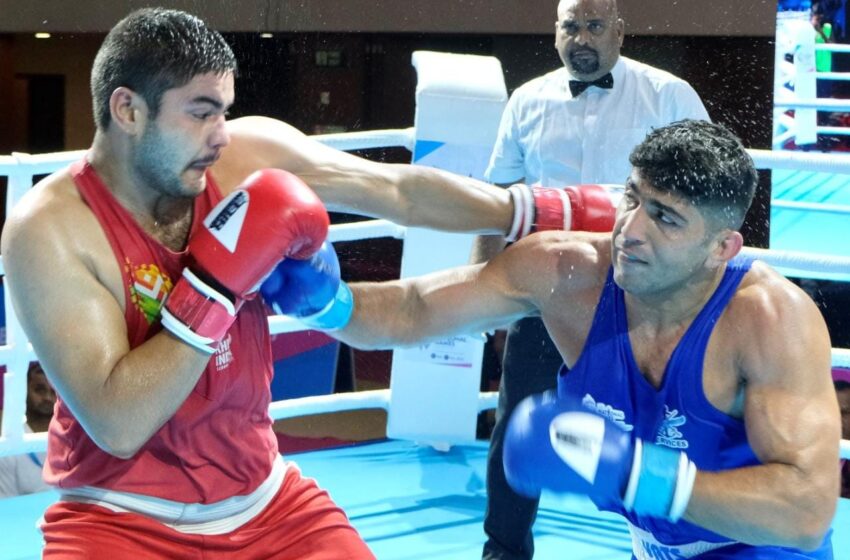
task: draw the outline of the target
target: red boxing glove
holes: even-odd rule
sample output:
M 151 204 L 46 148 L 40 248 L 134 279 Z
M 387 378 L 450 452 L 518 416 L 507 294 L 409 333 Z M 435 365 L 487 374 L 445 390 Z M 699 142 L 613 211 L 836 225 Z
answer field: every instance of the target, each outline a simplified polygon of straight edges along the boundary
M 176 283 L 162 310 L 162 325 L 186 342 L 207 353 L 212 353 L 235 319 L 237 311 L 246 297 L 253 297 L 261 282 L 283 258 L 306 259 L 317 251 L 327 236 L 329 217 L 322 203 L 313 191 L 294 175 L 278 169 L 265 169 L 253 173 L 233 192 L 222 200 L 206 217 L 201 228 L 190 238 L 188 250 L 193 261 Z
M 590 231 L 612 231 L 616 209 L 615 201 L 617 194 L 609 188 L 598 185 L 583 185 L 566 187 L 562 189 L 556 188 L 530 187 L 519 183 L 508 188 L 514 205 L 514 220 L 506 240 L 514 241 L 537 231 L 553 230 Z

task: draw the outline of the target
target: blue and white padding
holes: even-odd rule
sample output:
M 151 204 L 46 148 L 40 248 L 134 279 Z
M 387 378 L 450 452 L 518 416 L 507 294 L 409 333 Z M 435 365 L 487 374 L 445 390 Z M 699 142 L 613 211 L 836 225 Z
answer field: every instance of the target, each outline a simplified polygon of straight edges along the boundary
M 340 281 L 336 294 L 324 308 L 314 314 L 298 318 L 299 321 L 316 330 L 329 331 L 334 331 L 343 328 L 349 323 L 354 307 L 353 293 L 345 281 Z
M 626 509 L 640 515 L 663 518 L 676 523 L 685 512 L 692 493 L 696 475 L 696 466 L 684 452 L 653 444 L 644 444 L 640 439 L 636 439 L 633 462 L 623 502 Z

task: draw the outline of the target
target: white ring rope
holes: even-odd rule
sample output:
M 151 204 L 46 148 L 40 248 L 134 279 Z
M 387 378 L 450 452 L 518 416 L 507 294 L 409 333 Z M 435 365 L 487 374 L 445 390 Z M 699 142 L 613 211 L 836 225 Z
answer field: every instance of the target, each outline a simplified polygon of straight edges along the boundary
M 268 411 L 274 420 L 299 416 L 359 409 L 389 409 L 389 390 L 377 390 L 293 399 L 272 403 Z M 11 156 L 0 156 L 0 175 L 9 176 L 7 209 L 11 209 L 32 184 L 33 176 L 51 173 L 83 157 L 85 150 L 35 155 L 16 153 Z M 9 413 L 4 420 L 0 440 L 0 456 L 32 452 L 43 452 L 46 448 L 46 433 L 23 434 L 22 425 L 10 418 L 15 411 L 22 411 L 23 402 L 10 406 L 13 395 L 26 395 L 26 379 L 16 379 L 10 369 L 3 378 L 7 392 L 4 402 Z M 797 169 L 850 174 L 850 156 L 791 152 L 774 152 L 762 150 L 748 150 L 759 169 Z M 805 276 L 805 272 L 850 273 L 850 258 L 746 248 L 743 252 L 779 268 L 795 270 Z M 313 139 L 342 150 L 404 147 L 412 151 L 415 137 L 413 128 L 313 136 Z M 388 237 L 404 239 L 406 228 L 385 220 L 371 220 L 362 222 L 332 226 L 328 237 L 331 242 Z M 16 371 L 27 371 L 19 366 L 36 358 L 28 341 L 23 352 L 15 337 L 25 338 L 7 300 L 7 344 L 0 346 L 0 363 L 18 363 Z M 272 334 L 305 330 L 304 326 L 291 318 L 278 316 L 268 318 Z M 479 412 L 497 407 L 498 392 L 481 392 L 478 401 Z M 833 349 L 832 365 L 850 367 L 850 349 Z M 841 442 L 841 457 L 850 459 L 850 440 Z M 828 206 L 826 211 L 839 211 Z M 3 261 L 0 257 L 0 275 Z
M 310 415 L 353 410 L 374 409 L 389 410 L 390 394 L 390 389 L 375 390 L 306 397 L 273 402 L 269 408 L 270 416 L 275 420 Z
M 850 99 L 814 98 L 792 98 L 786 99 L 775 97 L 774 102 L 774 108 L 817 109 L 827 111 L 846 111 L 850 110 Z
M 844 72 L 816 72 L 816 79 L 821 80 L 844 81 L 850 80 L 850 73 Z
M 407 228 L 386 220 L 380 220 L 376 219 L 346 224 L 337 224 L 330 227 L 328 238 L 330 242 L 350 241 L 388 237 L 399 239 L 403 239 Z
M 832 366 L 850 369 L 850 349 L 838 348 L 832 348 Z
M 842 274 L 850 276 L 850 257 L 843 257 L 820 254 L 815 254 L 792 251 L 778 251 L 749 247 L 744 247 L 741 254 L 763 261 L 773 267 L 795 272 L 794 276 L 807 277 L 805 273 L 829 273 Z
M 815 43 L 814 47 L 816 51 L 845 52 L 844 53 L 850 52 L 850 45 L 846 44 L 830 43 Z
M 824 126 L 816 126 L 815 129 L 818 135 L 846 136 L 850 135 L 850 127 Z
M 836 154 L 764 150 L 758 149 L 749 149 L 748 152 L 753 159 L 755 166 L 759 169 L 786 169 L 806 171 L 818 171 L 828 173 L 850 174 L 850 154 Z
M 772 208 L 779 208 L 818 213 L 843 214 L 850 214 L 850 205 L 839 205 L 824 203 L 806 202 L 792 201 L 777 199 L 772 199 L 771 204 Z
M 406 129 L 394 129 L 319 135 L 311 137 L 329 146 L 340 150 L 347 151 L 391 147 L 402 147 L 413 153 L 415 142 L 415 129 L 411 127 Z

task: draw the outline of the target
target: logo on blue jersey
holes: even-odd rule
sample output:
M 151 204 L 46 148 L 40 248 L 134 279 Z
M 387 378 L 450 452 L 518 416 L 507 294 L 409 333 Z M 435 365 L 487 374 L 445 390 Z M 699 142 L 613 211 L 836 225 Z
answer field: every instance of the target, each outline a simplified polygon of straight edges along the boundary
M 671 410 L 665 403 L 665 418 L 658 431 L 655 443 L 661 445 L 677 449 L 685 449 L 689 447 L 689 442 L 683 438 L 683 435 L 677 428 L 685 424 L 687 419 L 678 413 L 680 412 L 676 409 Z
M 609 405 L 601 402 L 597 402 L 590 394 L 586 394 L 582 399 L 582 405 L 588 409 L 608 419 L 623 430 L 629 432 L 633 430 L 634 426 L 625 422 L 625 415 L 624 411 L 616 409 Z
M 645 554 L 639 557 L 654 560 L 676 560 L 688 558 L 688 556 L 683 555 L 679 548 L 675 547 L 671 547 L 659 544 L 642 541 L 643 548 L 642 551 Z

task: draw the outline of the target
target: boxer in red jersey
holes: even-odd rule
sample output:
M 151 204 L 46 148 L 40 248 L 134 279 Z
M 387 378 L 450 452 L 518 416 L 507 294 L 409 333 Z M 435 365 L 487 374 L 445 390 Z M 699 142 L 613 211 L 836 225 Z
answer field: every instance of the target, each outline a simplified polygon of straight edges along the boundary
M 14 211 L 3 230 L 2 251 L 12 302 L 58 395 L 58 408 L 50 428 L 45 478 L 62 496 L 44 515 L 45 558 L 190 558 L 372 558 L 371 552 L 327 494 L 279 457 L 268 411 L 271 368 L 267 323 L 255 291 L 261 279 L 281 258 L 307 258 L 326 237 L 326 212 L 304 180 L 329 207 L 442 229 L 521 236 L 536 230 L 568 227 L 586 215 L 614 215 L 611 204 L 593 188 L 581 196 L 541 197 L 523 186 L 509 191 L 429 168 L 374 163 L 322 146 L 280 121 L 254 116 L 227 122 L 227 109 L 234 103 L 235 56 L 219 34 L 188 13 L 147 8 L 130 14 L 111 30 L 94 61 L 91 83 L 97 131 L 84 159 L 38 183 Z
M 113 28 L 96 56 L 91 81 L 97 130 L 92 146 L 83 160 L 46 178 L 30 191 L 5 224 L 2 251 L 12 302 L 59 398 L 50 428 L 45 477 L 62 495 L 44 514 L 45 558 L 346 558 L 373 558 L 367 546 L 326 493 L 280 458 L 268 413 L 271 361 L 266 316 L 255 292 L 263 276 L 282 258 L 307 258 L 327 236 L 327 214 L 313 191 L 283 169 L 301 176 L 329 205 L 408 224 L 506 234 L 531 214 L 514 207 L 511 193 L 437 170 L 374 163 L 322 146 L 280 121 L 255 117 L 226 122 L 227 109 L 234 103 L 235 56 L 220 35 L 188 13 L 147 8 L 130 14 Z

